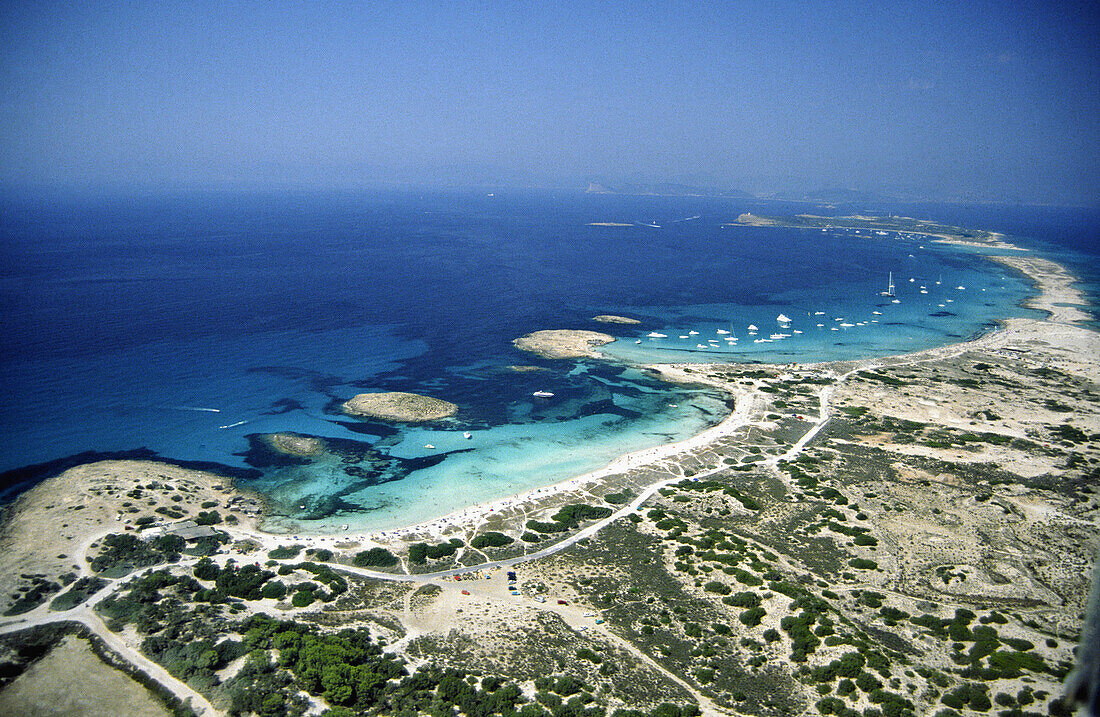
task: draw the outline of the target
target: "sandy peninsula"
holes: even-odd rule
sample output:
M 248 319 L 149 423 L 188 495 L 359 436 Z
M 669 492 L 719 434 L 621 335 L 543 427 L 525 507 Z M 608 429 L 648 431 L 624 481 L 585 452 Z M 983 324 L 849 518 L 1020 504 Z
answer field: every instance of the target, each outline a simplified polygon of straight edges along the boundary
M 556 359 L 583 358 L 597 358 L 602 355 L 594 348 L 616 341 L 615 337 L 598 332 L 582 330 L 541 330 L 516 339 L 512 342 L 516 348 L 536 354 L 545 358 Z
M 450 417 L 457 413 L 458 405 L 436 398 L 405 392 L 359 393 L 343 404 L 343 409 L 346 414 L 357 417 L 370 418 L 396 422 L 424 422 L 435 421 Z
M 729 224 L 725 226 L 745 225 L 746 226 L 773 226 L 778 225 L 776 221 L 772 219 L 749 213 L 744 213 L 739 215 L 735 224 Z
M 1025 302 L 1027 307 L 1050 313 L 1050 321 L 1061 323 L 1075 323 L 1089 320 L 1091 316 L 1076 307 L 1088 304 L 1082 292 L 1074 286 L 1075 278 L 1061 265 L 1049 260 L 1032 256 L 991 256 L 991 260 L 1014 269 L 1026 276 L 1042 288 L 1039 295 Z

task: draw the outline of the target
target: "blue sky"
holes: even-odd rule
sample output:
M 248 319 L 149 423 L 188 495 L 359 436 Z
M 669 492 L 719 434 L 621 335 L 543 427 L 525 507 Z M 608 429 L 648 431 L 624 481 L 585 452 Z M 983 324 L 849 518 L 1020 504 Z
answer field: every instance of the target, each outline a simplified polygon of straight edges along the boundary
M 490 183 L 584 187 L 587 181 L 678 181 L 763 192 L 841 187 L 935 198 L 1098 204 L 1100 200 L 1100 9 L 1092 3 L 964 2 L 745 2 L 696 3 L 246 2 L 6 3 L 0 11 L 0 182 L 11 185 L 110 186 L 334 186 L 386 183 Z

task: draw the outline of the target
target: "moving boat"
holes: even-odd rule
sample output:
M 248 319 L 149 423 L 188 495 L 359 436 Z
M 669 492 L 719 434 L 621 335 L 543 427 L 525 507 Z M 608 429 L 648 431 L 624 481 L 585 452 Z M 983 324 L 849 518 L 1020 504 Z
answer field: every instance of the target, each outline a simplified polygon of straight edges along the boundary
M 532 394 L 534 397 L 545 398 L 553 397 L 555 395 L 554 393 L 542 390 L 538 390 Z

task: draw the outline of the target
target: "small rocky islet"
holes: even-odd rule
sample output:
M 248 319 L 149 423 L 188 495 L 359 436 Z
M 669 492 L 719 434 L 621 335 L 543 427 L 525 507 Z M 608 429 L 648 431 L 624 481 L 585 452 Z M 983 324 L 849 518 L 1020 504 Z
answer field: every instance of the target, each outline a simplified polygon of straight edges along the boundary
M 457 413 L 458 405 L 441 399 L 406 392 L 360 393 L 347 401 L 342 406 L 344 413 L 350 416 L 396 422 L 425 422 L 436 421 L 451 417 Z

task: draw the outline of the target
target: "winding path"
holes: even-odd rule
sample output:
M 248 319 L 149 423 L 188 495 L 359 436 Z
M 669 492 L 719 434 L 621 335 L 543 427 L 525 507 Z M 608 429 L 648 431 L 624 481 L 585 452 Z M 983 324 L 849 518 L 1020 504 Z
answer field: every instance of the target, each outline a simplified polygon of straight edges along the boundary
M 26 614 L 0 624 L 0 635 L 50 623 L 69 621 L 79 622 L 101 638 L 107 646 L 204 717 L 220 714 L 207 699 L 129 645 L 118 635 L 110 631 L 94 610 L 95 605 L 116 591 L 125 579 L 111 582 L 82 604 L 70 610 L 51 612 L 47 603 Z M 661 489 L 684 479 L 682 475 L 675 475 L 647 486 L 639 495 L 606 518 L 599 520 L 552 545 L 531 553 L 474 565 L 418 574 L 385 572 L 345 565 L 331 565 L 334 569 L 373 579 L 412 583 L 423 583 L 455 576 L 516 566 L 551 556 L 597 534 L 611 524 L 635 511 Z M 754 410 L 760 403 L 761 393 L 757 390 L 739 392 L 734 412 L 718 425 L 686 440 L 622 456 L 601 469 L 580 478 L 586 482 L 603 476 L 656 463 L 704 446 L 750 424 Z M 872 361 L 861 361 L 819 391 L 819 419 L 786 451 L 761 463 L 774 470 L 780 462 L 792 460 L 821 432 L 831 419 L 829 401 L 839 385 L 855 373 L 885 365 Z M 713 702 L 683 679 L 670 672 L 634 645 L 604 628 L 601 633 L 691 693 L 707 714 L 723 714 Z M 220 526 L 235 538 L 254 540 L 268 549 L 286 541 L 285 537 L 237 527 Z M 971 350 L 972 346 L 964 344 L 949 352 L 936 351 L 919 354 L 906 361 L 890 362 L 890 367 L 937 360 Z M 107 533 L 102 532 L 82 541 L 79 552 L 81 575 L 90 574 L 85 554 L 92 543 Z M 700 478 L 722 472 L 727 467 L 719 465 L 696 475 Z M 199 559 L 186 559 L 175 564 L 182 567 L 193 565 Z M 537 609 L 554 610 L 553 606 L 537 605 Z
M 107 647 L 187 705 L 200 717 L 205 717 L 222 714 L 201 694 L 135 649 L 130 646 L 117 634 L 108 629 L 104 622 L 94 610 L 95 605 L 116 591 L 119 581 L 113 581 L 83 603 L 69 610 L 50 612 L 47 604 L 16 620 L 0 624 L 0 634 L 10 633 L 51 623 L 62 622 L 79 622 L 100 638 Z

